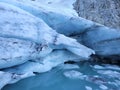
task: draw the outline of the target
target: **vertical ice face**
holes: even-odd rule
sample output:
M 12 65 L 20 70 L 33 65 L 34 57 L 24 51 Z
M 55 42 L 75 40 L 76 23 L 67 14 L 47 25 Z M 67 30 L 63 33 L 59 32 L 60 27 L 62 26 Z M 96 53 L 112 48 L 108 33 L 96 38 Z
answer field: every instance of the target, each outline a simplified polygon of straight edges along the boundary
M 23 40 L 18 39 L 14 38 L 0 37 L 0 57 L 1 55 L 0 60 L 0 68 L 4 68 L 12 66 L 26 62 L 27 60 L 34 57 L 33 55 L 36 54 L 37 54 L 37 53 L 34 48 L 35 46 L 35 44 L 29 41 Z
M 107 28 L 109 27 L 102 26 L 94 27 L 94 26 L 90 28 L 83 34 L 83 38 L 82 38 L 84 45 L 85 45 L 95 50 L 96 52 L 96 54 L 103 56 L 107 56 L 114 55 L 119 56 L 120 54 L 120 48 L 119 50 L 120 46 L 119 47 L 120 43 L 120 31 L 118 30 Z

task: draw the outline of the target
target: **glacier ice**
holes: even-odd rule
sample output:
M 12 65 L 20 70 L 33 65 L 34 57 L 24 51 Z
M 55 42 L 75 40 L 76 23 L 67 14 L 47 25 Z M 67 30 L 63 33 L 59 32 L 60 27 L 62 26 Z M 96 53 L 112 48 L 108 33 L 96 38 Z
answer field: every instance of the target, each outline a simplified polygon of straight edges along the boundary
M 35 76 L 35 73 L 40 73 L 48 71 L 52 68 L 66 61 L 70 60 L 77 61 L 84 60 L 88 60 L 89 56 L 95 52 L 91 49 L 85 46 L 80 44 L 74 39 L 70 38 L 58 33 L 47 25 L 43 20 L 34 16 L 28 12 L 25 11 L 15 6 L 8 4 L 9 3 L 0 2 L 0 25 L 1 23 L 0 30 L 0 45 L 1 43 L 0 50 L 0 66 L 1 72 L 3 72 L 0 77 L 1 78 L 3 79 L 4 83 L 1 80 L 0 84 L 1 84 L 0 88 L 7 84 L 14 83 L 21 79 L 31 76 Z M 6 75 L 7 75 L 9 79 L 3 78 L 5 74 Z
M 6 2 L 16 6 L 32 14 L 37 17 L 42 19 L 43 20 L 52 28 L 58 32 L 65 35 L 72 37 L 76 39 L 81 43 L 85 45 L 94 50 L 95 50 L 96 54 L 102 56 L 106 57 L 110 56 L 114 56 L 118 58 L 117 59 L 119 58 L 120 49 L 117 48 L 120 48 L 119 43 L 120 45 L 120 30 L 117 30 L 109 28 L 99 24 L 82 18 L 77 16 L 72 8 L 71 7 L 73 6 L 68 7 L 68 8 L 64 6 L 66 12 L 67 12 L 66 8 L 73 12 L 68 14 L 63 12 L 65 11 L 60 11 L 62 10 L 61 6 L 56 3 L 61 2 L 62 2 L 62 0 L 58 0 L 55 2 L 54 2 L 50 0 L 46 0 L 48 1 L 44 2 L 45 4 L 39 2 L 43 2 L 43 0 L 32 1 L 28 0 L 27 3 L 28 1 L 27 5 L 25 2 L 27 1 L 21 0 L 23 1 L 19 2 L 16 0 L 9 2 L 9 0 L 2 0 L 2 2 Z M 67 3 L 69 3 L 69 5 L 73 4 L 74 0 L 73 1 L 71 0 L 71 1 Z M 55 5 L 58 5 L 59 7 L 55 8 Z M 116 58 L 112 57 L 110 57 L 114 59 Z M 63 3 L 65 2 L 66 3 L 64 0 Z M 48 3 L 51 2 L 51 4 Z
M 75 70 L 70 70 L 72 71 L 67 71 L 63 73 L 65 77 L 72 79 L 84 79 L 85 76 L 80 72 Z
M 6 64 L 6 59 L 10 62 L 7 67 L 17 65 L 17 63 L 19 64 L 23 63 L 27 60 L 30 59 L 34 59 L 43 57 L 50 53 L 54 50 L 59 49 L 66 49 L 71 52 L 78 55 L 78 56 L 87 58 L 93 51 L 90 49 L 82 45 L 81 45 L 75 40 L 60 34 L 59 34 L 54 30 L 53 30 L 48 26 L 42 20 L 37 18 L 26 12 L 16 7 L 4 3 L 0 3 L 1 12 L 0 13 L 0 17 L 1 21 L 0 22 L 2 26 L 0 26 L 1 30 L 0 35 L 1 36 L 0 40 L 2 41 L 0 51 L 2 55 L 1 60 L 4 62 L 1 62 L 1 69 L 3 65 L 3 67 L 6 67 L 5 62 Z M 19 62 L 15 63 L 10 61 L 14 59 L 19 59 Z M 10 13 L 9 14 L 11 15 L 4 15 L 6 14 Z M 11 63 L 13 63 L 13 65 L 11 64 L 9 64 Z M 6 56 L 7 54 L 7 58 Z M 3 48 L 4 47 L 6 48 Z
M 29 0 L 26 4 L 25 2 L 27 1 L 19 2 L 16 0 L 10 2 L 9 0 L 1 0 L 1 2 L 5 2 L 11 4 L 20 8 L 32 14 L 37 17 L 42 19 L 43 20 L 51 27 L 58 32 L 66 35 L 70 35 L 77 34 L 82 32 L 86 29 L 91 27 L 91 26 L 95 24 L 92 21 L 86 20 L 77 16 L 78 15 L 74 15 L 70 13 L 69 14 L 64 13 L 64 10 L 63 12 L 59 11 L 64 9 L 60 8 L 62 9 L 58 8 L 57 8 L 51 5 L 51 7 L 47 8 L 46 4 L 44 7 L 43 4 L 42 5 L 41 0 L 39 0 L 39 3 L 38 1 L 39 4 L 35 3 L 31 3 Z M 75 14 L 73 9 L 69 8 L 71 9 L 68 10 L 73 11 L 74 14 Z M 69 2 L 70 5 L 74 3 L 70 2 Z M 61 0 L 61 2 L 65 2 L 62 0 Z M 57 7 L 60 6 L 59 4 Z M 66 8 L 65 11 L 67 12 Z
M 72 3 L 73 4 L 75 0 L 69 0 L 69 2 L 68 2 L 64 0 L 38 0 L 34 1 L 28 0 L 11 0 L 13 1 L 5 0 L 0 0 L 0 57 L 0 77 L 4 81 L 0 81 L 0 88 L 7 84 L 14 83 L 21 79 L 28 77 L 33 76 L 37 73 L 40 73 L 45 72 L 50 70 L 54 67 L 58 66 L 58 65 L 70 60 L 73 61 L 88 60 L 90 57 L 90 55 L 94 54 L 102 56 L 110 56 L 112 55 L 119 56 L 120 52 L 120 31 L 118 30 L 112 29 L 96 23 L 82 18 L 77 16 L 76 12 L 73 9 Z M 71 72 L 67 72 L 64 74 L 70 77 L 74 72 L 76 76 L 73 76 L 73 78 L 81 77 L 80 73 L 79 73 L 72 71 Z M 5 75 L 8 79 L 4 78 Z
M 96 54 L 103 56 L 108 56 L 115 55 L 117 56 L 118 55 L 119 57 L 120 53 L 120 48 L 119 50 L 120 46 L 120 30 L 111 29 L 107 27 L 103 26 L 98 26 L 96 27 L 92 27 L 85 32 L 82 38 L 84 45 L 86 45 L 94 50 L 95 50 Z

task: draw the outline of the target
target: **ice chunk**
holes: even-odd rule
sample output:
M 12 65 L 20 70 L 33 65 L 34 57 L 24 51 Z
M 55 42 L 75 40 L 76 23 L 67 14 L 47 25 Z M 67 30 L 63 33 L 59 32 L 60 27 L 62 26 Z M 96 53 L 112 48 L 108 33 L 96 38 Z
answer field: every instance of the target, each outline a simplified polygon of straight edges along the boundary
M 96 69 L 105 69 L 105 67 L 98 65 L 97 65 L 92 66 Z
M 70 70 L 72 71 L 68 71 L 64 72 L 64 76 L 69 78 L 72 79 L 84 79 L 84 75 L 80 72 L 75 70 Z
M 107 69 L 117 70 L 120 71 L 120 67 L 116 65 L 111 65 L 107 64 L 109 65 L 105 65 L 103 66 Z
M 99 87 L 103 90 L 108 90 L 108 87 L 104 85 L 100 85 Z
M 63 64 L 59 66 L 63 69 L 79 69 L 80 67 L 78 65 L 74 64 Z
M 95 76 L 88 76 L 87 75 L 86 80 L 92 82 L 96 84 L 103 84 L 107 83 L 106 79 L 97 75 L 93 75 Z
M 108 70 L 100 70 L 96 72 L 98 72 L 98 73 L 109 76 L 111 78 L 120 78 L 119 75 L 120 77 L 120 73 L 116 71 Z
M 91 90 L 93 89 L 89 86 L 85 86 L 86 90 Z

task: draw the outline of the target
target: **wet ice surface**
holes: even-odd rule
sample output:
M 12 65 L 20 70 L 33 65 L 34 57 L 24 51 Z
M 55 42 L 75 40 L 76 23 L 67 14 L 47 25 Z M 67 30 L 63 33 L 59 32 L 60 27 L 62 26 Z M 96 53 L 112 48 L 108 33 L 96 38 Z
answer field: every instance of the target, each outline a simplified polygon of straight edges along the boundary
M 55 68 L 48 72 L 39 74 L 36 76 L 25 79 L 18 82 L 14 84 L 5 86 L 2 90 L 120 90 L 120 67 L 115 65 L 97 65 L 86 63 L 78 63 L 76 64 L 69 64 L 61 65 Z

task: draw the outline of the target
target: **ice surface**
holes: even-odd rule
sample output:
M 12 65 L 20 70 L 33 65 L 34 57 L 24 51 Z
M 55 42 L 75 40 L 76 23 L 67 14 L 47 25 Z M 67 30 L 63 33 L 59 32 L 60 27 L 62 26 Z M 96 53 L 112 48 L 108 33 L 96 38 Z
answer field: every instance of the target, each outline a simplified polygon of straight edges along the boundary
M 6 82 L 6 78 L 3 78 L 3 82 L 5 79 L 5 83 L 1 84 L 1 88 L 5 85 L 10 83 L 14 83 L 24 78 L 32 76 L 38 73 L 46 72 L 59 65 L 69 60 L 76 61 L 84 60 L 88 60 L 89 56 L 95 52 L 91 49 L 85 46 L 78 43 L 77 40 L 70 38 L 58 33 L 50 27 L 40 18 L 38 18 L 34 16 L 28 12 L 22 9 L 11 4 L 9 4 L 10 1 L 7 3 L 0 1 L 0 25 L 1 23 L 0 30 L 0 45 L 1 43 L 0 50 L 0 70 L 1 68 L 4 73 L 0 76 L 1 79 L 4 75 L 4 74 L 9 76 L 12 75 Z
M 10 83 L 14 83 L 24 78 L 36 75 L 36 73 L 41 73 L 46 72 L 59 65 L 62 64 L 67 61 L 73 61 L 88 60 L 90 57 L 90 55 L 95 54 L 105 56 L 114 55 L 119 56 L 120 52 L 120 41 L 119 43 L 120 37 L 120 31 L 106 27 L 88 20 L 78 17 L 76 13 L 73 9 L 73 5 L 72 4 L 76 1 L 74 0 L 69 0 L 69 2 L 64 0 L 38 0 L 34 1 L 28 0 L 0 0 L 0 57 L 0 70 L 1 68 L 0 74 L 0 78 L 2 78 L 3 82 L 0 82 L 0 88 L 1 88 L 5 85 Z M 104 83 L 104 80 L 103 80 L 99 77 L 92 76 L 94 77 L 87 76 L 83 74 L 78 71 L 72 70 L 74 71 L 68 71 L 63 73 L 67 77 L 75 79 L 84 79 L 92 82 L 92 81 L 96 83 Z M 105 72 L 101 70 L 102 71 L 98 71 L 98 73 L 102 73 L 103 75 L 107 75 L 111 73 L 113 73 L 110 77 L 114 76 L 112 77 L 119 78 L 117 77 L 120 73 L 116 71 L 107 71 Z M 103 69 L 103 67 L 101 66 L 94 66 L 95 69 Z M 71 68 L 79 68 L 76 66 L 71 66 Z M 70 66 L 63 67 L 67 69 L 70 68 L 68 67 Z M 5 75 L 8 79 L 4 78 Z M 82 41 L 80 42 L 78 44 L 78 41 Z M 112 67 L 108 67 L 109 69 Z
M 70 35 L 82 33 L 85 29 L 89 28 L 94 25 L 94 23 L 88 20 L 86 20 L 77 16 L 78 15 L 74 15 L 70 13 L 73 12 L 75 14 L 76 14 L 74 10 L 72 9 L 74 8 L 71 8 L 67 7 L 67 6 L 71 5 L 72 7 L 72 5 L 75 0 L 70 0 L 70 2 L 68 2 L 68 5 L 66 5 L 65 9 L 62 8 L 64 7 L 60 8 L 64 2 L 67 2 L 62 0 L 58 0 L 56 1 L 61 1 L 61 3 L 57 4 L 57 7 L 59 8 L 54 7 L 54 5 L 48 6 L 45 4 L 45 7 L 43 2 L 42 4 L 41 1 L 41 0 L 40 1 L 40 2 L 35 2 L 37 1 L 33 2 L 29 1 L 18 2 L 18 0 L 11 1 L 11 2 L 8 0 L 1 0 L 1 2 L 5 2 L 16 6 L 30 13 L 39 18 L 43 19 L 47 24 L 58 32 L 66 35 Z M 67 8 L 67 11 L 66 9 Z
M 3 66 L 0 68 L 7 67 L 12 66 L 23 63 L 28 60 L 30 59 L 34 59 L 39 58 L 45 56 L 54 50 L 59 49 L 67 49 L 67 50 L 76 54 L 81 57 L 85 58 L 89 58 L 89 54 L 90 55 L 95 52 L 94 51 L 80 44 L 75 40 L 60 34 L 59 34 L 51 28 L 40 19 L 39 19 L 24 11 L 14 6 L 8 4 L 2 3 L 0 3 L 1 10 L 0 15 L 0 20 L 1 18 L 0 24 L 1 22 L 2 26 L 0 26 L 1 30 L 0 35 L 1 38 L 0 38 L 2 42 L 1 43 L 1 52 L 2 56 L 1 58 L 3 62 Z M 12 64 L 10 64 L 11 63 L 8 59 L 12 60 L 15 59 L 20 59 L 20 62 Z M 5 64 L 7 60 L 10 62 L 9 65 L 7 66 Z M 11 43 L 6 43 L 9 42 Z M 9 12 L 9 16 L 8 14 Z M 6 56 L 7 54 L 7 58 Z M 5 15 L 6 14 L 8 15 Z M 6 48 L 3 48 L 4 47 Z M 2 62 L 1 64 L 2 65 Z
M 73 9 L 71 4 L 73 4 L 74 0 L 69 0 L 71 1 L 67 3 L 68 7 L 69 8 L 65 7 L 67 1 L 59 0 L 52 2 L 54 1 L 47 0 L 45 3 L 43 0 L 31 1 L 27 0 L 27 1 L 22 0 L 22 1 L 15 0 L 10 2 L 9 0 L 1 0 L 1 2 L 5 2 L 11 4 L 20 8 L 32 14 L 37 17 L 42 19 L 43 20 L 52 28 L 58 32 L 68 36 L 77 37 L 76 39 L 79 41 L 80 41 L 85 45 L 95 50 L 97 55 L 103 56 L 107 57 L 113 55 L 113 56 L 117 56 L 119 58 L 120 49 L 117 48 L 120 48 L 119 43 L 120 34 L 120 30 L 117 30 L 109 28 L 91 21 L 87 20 L 84 19 L 77 16 L 78 15 L 73 15 L 71 12 L 75 13 Z M 64 8 L 67 13 L 64 13 L 64 9 L 61 9 Z M 56 4 L 58 6 L 55 8 Z M 113 58 L 114 60 L 114 57 L 110 57 Z M 71 11 L 66 11 L 69 10 Z M 61 6 L 62 8 L 60 8 Z

